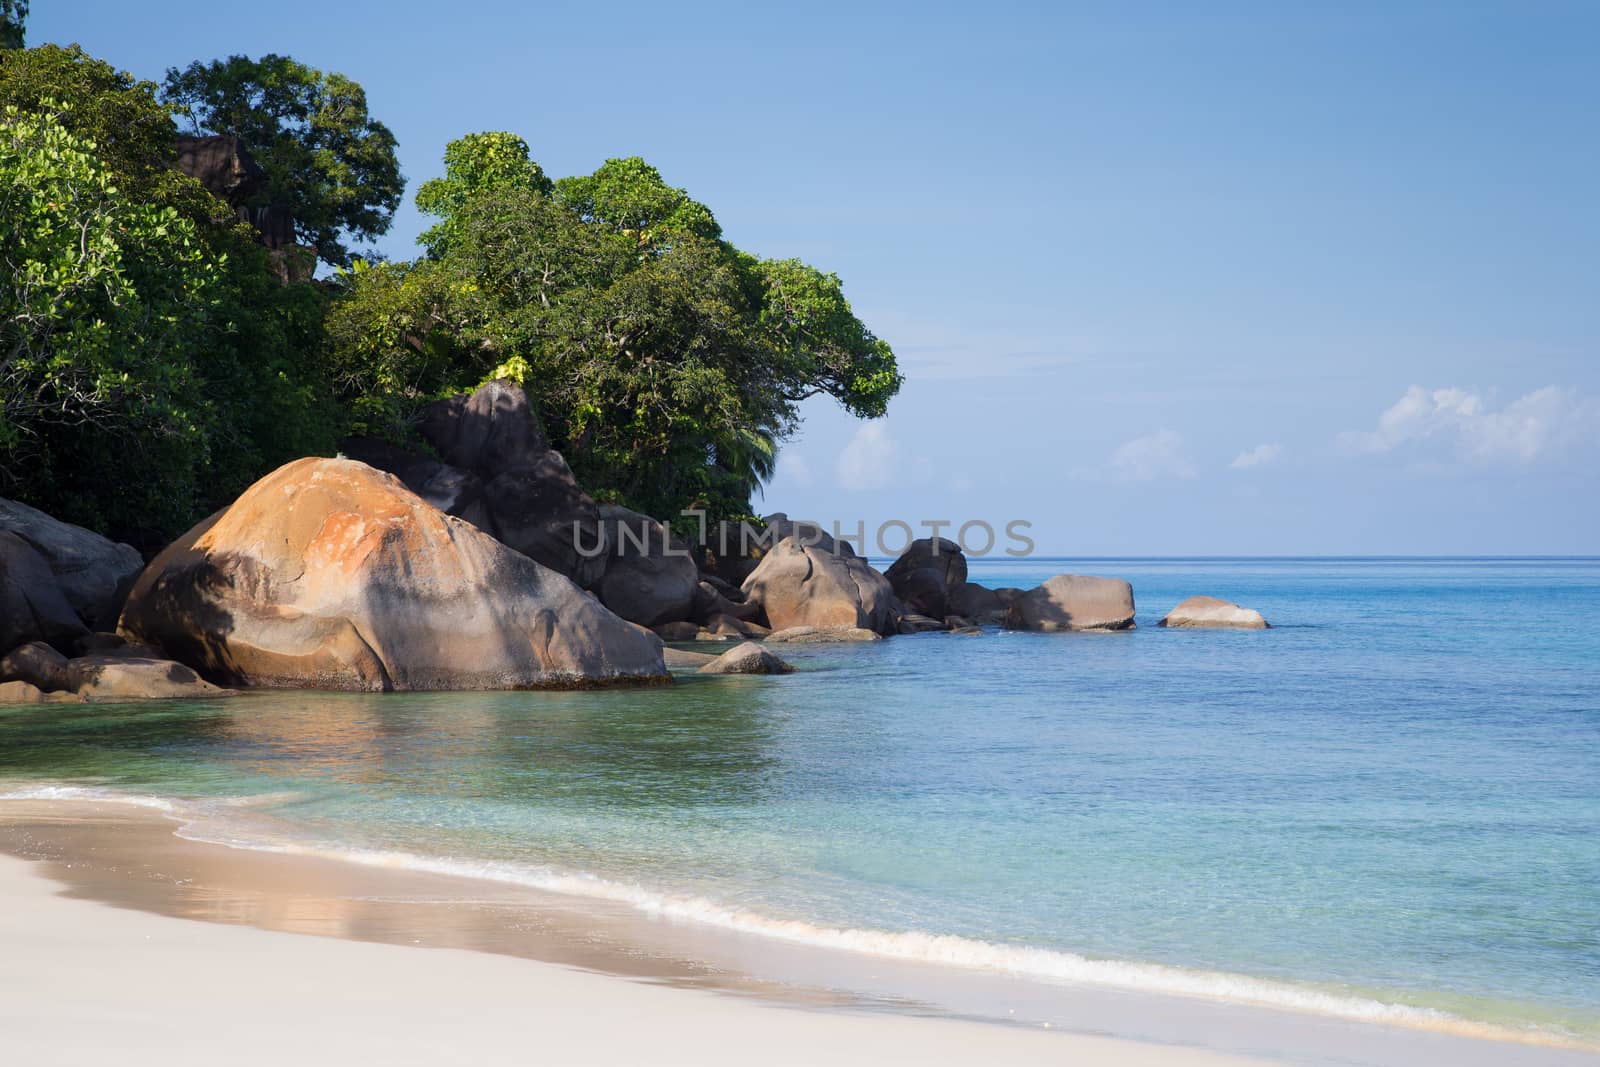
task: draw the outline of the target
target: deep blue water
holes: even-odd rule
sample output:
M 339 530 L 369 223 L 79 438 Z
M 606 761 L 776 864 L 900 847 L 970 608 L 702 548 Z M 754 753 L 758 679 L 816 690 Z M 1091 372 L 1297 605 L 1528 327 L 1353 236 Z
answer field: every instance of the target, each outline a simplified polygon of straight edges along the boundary
M 0 711 L 0 790 L 44 780 L 195 800 L 281 794 L 250 812 L 271 817 L 272 833 L 340 848 L 401 850 L 425 862 L 497 865 L 534 883 L 681 903 L 681 910 L 760 930 L 768 919 L 795 919 L 819 931 L 854 930 L 857 945 L 905 955 L 925 951 L 905 931 L 948 935 L 1032 953 L 1003 954 L 973 943 L 972 957 L 1047 975 L 1228 993 L 1217 972 L 1279 982 L 1285 1004 L 1307 990 L 1600 1037 L 1600 560 L 1049 560 L 973 561 L 974 579 L 1023 588 L 1061 571 L 1126 576 L 1135 586 L 1140 628 L 1123 634 L 930 634 L 865 645 L 785 648 L 803 672 L 783 678 L 684 678 L 670 690 L 428 695 L 256 694 L 220 703 Z M 1153 625 L 1172 604 L 1202 592 L 1260 609 L 1275 626 L 1267 632 L 1164 631 Z M 1099 960 L 1162 964 L 1180 971 L 1120 969 Z M 960 959 L 967 942 L 942 942 L 939 954 Z M 605 882 L 564 882 L 579 871 Z

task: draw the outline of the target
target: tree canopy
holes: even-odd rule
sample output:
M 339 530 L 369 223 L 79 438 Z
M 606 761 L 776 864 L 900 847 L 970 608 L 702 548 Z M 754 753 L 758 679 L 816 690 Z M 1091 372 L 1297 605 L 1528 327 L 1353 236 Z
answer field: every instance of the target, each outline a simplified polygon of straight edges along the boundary
M 359 84 L 339 73 L 326 74 L 285 56 L 270 54 L 254 60 L 242 55 L 167 71 L 162 95 L 198 134 L 233 134 L 242 140 L 267 173 L 265 187 L 253 197 L 253 206 L 281 205 L 293 215 L 298 238 L 331 265 L 349 265 L 353 254 L 349 244 L 369 241 L 387 232 L 404 190 L 393 133 L 369 114 L 365 92 Z
M 403 437 L 410 414 L 425 400 L 502 376 L 520 380 L 536 404 L 553 441 L 591 492 L 664 517 L 693 505 L 727 516 L 747 513 L 749 496 L 771 472 L 777 443 L 796 429 L 800 401 L 828 394 L 862 418 L 882 415 L 901 381 L 892 350 L 853 314 L 838 278 L 795 260 L 766 260 L 741 252 L 726 241 L 711 211 L 639 158 L 610 159 L 593 174 L 550 182 L 515 135 L 486 132 L 454 141 L 445 153 L 446 174 L 422 186 L 417 206 L 440 219 L 423 237 L 429 255 L 413 263 L 362 267 L 341 277 L 344 296 L 329 313 L 334 375 L 359 430 Z
M 49 47 L 6 53 L 0 68 L 0 241 L 0 466 L 0 492 L 147 548 L 160 544 L 278 462 L 331 447 L 334 423 L 320 364 L 322 299 L 312 287 L 280 285 L 249 229 L 193 179 L 173 170 L 175 126 L 150 83 L 141 83 L 78 50 Z

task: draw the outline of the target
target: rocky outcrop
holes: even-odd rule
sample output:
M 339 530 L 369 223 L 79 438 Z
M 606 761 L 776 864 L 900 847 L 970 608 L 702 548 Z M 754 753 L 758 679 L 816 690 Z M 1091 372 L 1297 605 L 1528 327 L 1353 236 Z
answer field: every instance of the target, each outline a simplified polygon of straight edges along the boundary
M 418 424 L 419 433 L 436 449 L 445 463 L 490 477 L 502 472 L 535 466 L 550 449 L 550 443 L 522 388 L 511 382 L 494 379 L 474 391 L 433 402 L 423 409 Z
M 759 607 L 768 627 L 776 631 L 804 625 L 824 629 L 862 628 L 881 633 L 892 633 L 896 622 L 893 591 L 885 577 L 853 554 L 833 553 L 820 546 L 804 546 L 792 535 L 779 542 L 742 584 L 746 601 Z
M 63 595 L 83 624 L 95 629 L 114 627 L 123 596 L 141 569 L 144 561 L 131 545 L 115 543 L 90 530 L 61 521 L 22 503 L 0 499 L 0 529 L 21 538 L 43 558 Z
M 795 668 L 756 642 L 745 642 L 698 668 L 697 674 L 755 674 L 768 675 L 793 673 Z
M 605 569 L 594 590 L 604 605 L 623 618 L 649 627 L 689 620 L 700 594 L 699 572 L 686 546 L 656 520 L 619 506 L 607 505 L 600 509 L 601 523 L 609 548 Z
M 976 623 L 994 623 L 1003 620 L 1008 602 L 996 591 L 970 582 L 964 582 L 951 590 L 947 598 L 947 606 L 950 614 L 969 619 Z
M 786 513 L 777 512 L 751 524 L 724 522 L 709 531 L 708 544 L 704 546 L 705 566 L 708 575 L 736 587 L 740 587 L 771 549 L 786 538 L 794 537 L 804 546 L 817 547 L 827 552 L 854 557 L 856 553 L 849 541 L 837 541 L 817 523 L 790 519 Z
M 70 650 L 74 641 L 89 632 L 69 602 L 46 561 L 27 541 L 10 531 L 0 530 L 0 649 L 7 649 L 33 641 L 40 641 L 62 650 Z
M 966 584 L 968 567 L 960 546 L 956 542 L 943 538 L 922 538 L 912 542 L 905 552 L 890 565 L 885 574 L 896 594 L 912 613 L 937 618 L 953 613 L 949 605 L 951 595 Z
M 1007 629 L 1043 631 L 1120 630 L 1133 628 L 1135 609 L 1131 584 L 1120 579 L 1074 575 L 1059 575 L 1049 579 L 1040 586 L 1019 595 L 1009 604 L 1004 624 Z
M 566 578 L 422 501 L 396 478 L 354 460 L 306 459 L 287 464 L 250 487 L 232 506 L 201 523 L 159 555 L 141 575 L 128 599 L 119 630 L 129 640 L 150 642 L 216 681 L 243 685 L 373 690 L 522 688 L 663 679 L 660 639 L 618 618 Z
M 882 635 L 872 630 L 861 628 L 831 629 L 822 629 L 812 626 L 800 626 L 775 631 L 765 638 L 767 644 L 809 644 L 832 643 L 875 642 L 883 639 Z
M 1157 624 L 1161 627 L 1176 628 L 1210 628 L 1265 629 L 1270 625 L 1258 611 L 1241 607 L 1235 603 L 1208 596 L 1194 596 L 1184 600 L 1174 608 Z
M 549 447 L 548 439 L 523 390 L 513 383 L 495 379 L 472 392 L 434 402 L 425 408 L 419 420 L 419 434 L 443 457 L 443 462 L 369 438 L 348 439 L 340 444 L 346 455 L 398 476 L 409 489 L 448 514 L 464 518 L 508 546 L 592 589 L 605 573 L 610 547 L 602 530 L 599 508 L 581 487 L 561 454 Z
M 0 659 L 0 679 L 8 681 L 23 681 L 46 691 L 65 690 L 74 688 L 70 678 L 67 657 L 43 642 L 31 642 L 13 649 Z
M 206 135 L 202 136 L 179 136 L 176 141 L 178 169 L 197 180 L 211 193 L 237 209 L 265 187 L 267 174 L 238 137 L 230 135 Z

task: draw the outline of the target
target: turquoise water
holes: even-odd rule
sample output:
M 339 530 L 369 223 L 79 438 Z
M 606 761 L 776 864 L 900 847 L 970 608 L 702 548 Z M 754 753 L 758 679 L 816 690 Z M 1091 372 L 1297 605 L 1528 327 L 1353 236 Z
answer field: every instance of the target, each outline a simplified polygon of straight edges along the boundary
M 404 852 L 413 862 L 620 899 L 739 929 L 888 955 L 1382 1018 L 1392 1004 L 1597 1040 L 1600 1023 L 1600 560 L 1214 560 L 974 561 L 974 579 L 1024 587 L 1063 570 L 1122 576 L 1134 582 L 1141 628 L 1129 634 L 910 636 L 871 645 L 786 648 L 803 673 L 781 678 L 683 678 L 669 690 L 431 695 L 257 694 L 215 703 L 0 711 L 0 794 L 53 783 L 180 799 L 227 819 L 226 798 L 265 797 L 239 813 L 236 843 L 312 843 L 329 850 Z M 1194 592 L 1216 594 L 1262 610 L 1276 627 L 1266 632 L 1161 631 L 1153 624 L 1167 608 Z

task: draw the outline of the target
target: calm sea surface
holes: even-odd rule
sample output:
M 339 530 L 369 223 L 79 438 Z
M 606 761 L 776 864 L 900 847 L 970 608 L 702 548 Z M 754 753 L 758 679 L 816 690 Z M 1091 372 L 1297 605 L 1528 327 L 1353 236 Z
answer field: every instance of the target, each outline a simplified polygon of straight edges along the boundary
M 42 783 L 172 798 L 225 814 L 228 798 L 267 797 L 247 810 L 270 819 L 272 835 L 343 850 L 402 852 L 418 863 L 673 907 L 742 929 L 816 939 L 908 958 L 937 957 L 1053 977 L 1226 996 L 1233 990 L 1359 1014 L 1371 1001 L 1600 1039 L 1600 560 L 1042 560 L 973 562 L 973 578 L 994 586 L 1028 586 L 1063 571 L 1128 577 L 1136 589 L 1139 630 L 1119 634 L 912 636 L 870 645 L 785 648 L 803 673 L 781 678 L 683 678 L 670 689 L 550 694 L 252 694 L 228 702 L 0 710 L 0 793 L 38 791 Z M 1153 625 L 1179 599 L 1200 592 L 1259 608 L 1276 626 L 1268 632 L 1167 632 Z

